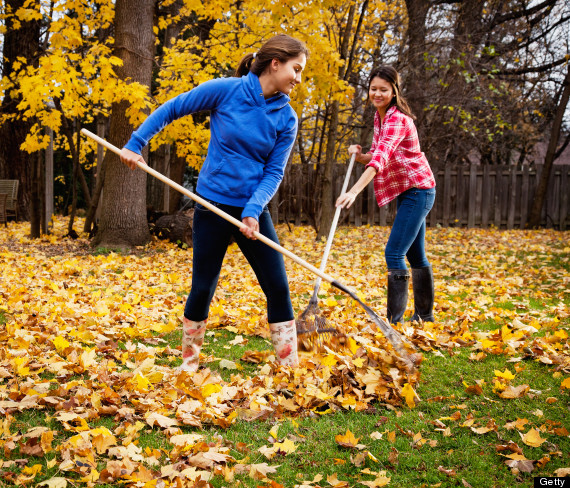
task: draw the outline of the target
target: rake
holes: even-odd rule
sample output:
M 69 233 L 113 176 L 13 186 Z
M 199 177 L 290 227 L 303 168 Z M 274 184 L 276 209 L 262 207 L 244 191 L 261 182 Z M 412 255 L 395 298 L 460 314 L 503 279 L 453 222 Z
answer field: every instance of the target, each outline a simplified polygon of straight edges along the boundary
M 337 335 L 338 331 L 336 328 L 327 326 L 326 318 L 322 316 L 318 304 L 318 294 L 322 281 L 321 277 L 317 275 L 312 296 L 306 309 L 297 317 L 297 334 L 305 348 L 315 343 L 320 346 L 325 342 L 329 342 L 333 336 Z M 325 271 L 326 266 L 342 208 L 336 207 L 319 270 L 321 272 Z M 352 154 L 341 190 L 341 195 L 346 192 L 355 160 L 356 154 Z
M 358 303 L 382 332 L 386 338 L 391 344 L 408 371 L 413 372 L 421 359 L 421 354 L 410 354 L 406 349 L 401 335 L 384 319 L 377 314 L 357 296 L 356 292 L 352 290 L 329 275 L 323 272 L 285 248 L 258 232 L 254 232 L 255 237 L 278 252 L 289 258 L 340 290 L 346 293 Z M 212 204 L 143 163 L 137 162 L 139 168 L 180 192 L 221 217 L 240 228 L 247 227 L 243 223 Z M 80 129 L 82 133 L 116 154 L 120 155 L 120 149 L 86 129 Z M 413 348 L 411 344 L 407 343 L 408 347 Z

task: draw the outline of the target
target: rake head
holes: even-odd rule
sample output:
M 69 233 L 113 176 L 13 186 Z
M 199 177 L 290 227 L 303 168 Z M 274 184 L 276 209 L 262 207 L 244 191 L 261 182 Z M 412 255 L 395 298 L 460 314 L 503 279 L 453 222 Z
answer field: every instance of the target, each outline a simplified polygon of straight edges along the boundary
M 334 327 L 327 326 L 326 318 L 322 316 L 317 304 L 310 302 L 308 307 L 297 318 L 296 323 L 298 343 L 298 347 L 302 350 L 308 351 L 312 350 L 316 347 L 318 348 L 323 347 L 326 343 L 328 346 L 334 337 L 340 335 L 340 332 Z

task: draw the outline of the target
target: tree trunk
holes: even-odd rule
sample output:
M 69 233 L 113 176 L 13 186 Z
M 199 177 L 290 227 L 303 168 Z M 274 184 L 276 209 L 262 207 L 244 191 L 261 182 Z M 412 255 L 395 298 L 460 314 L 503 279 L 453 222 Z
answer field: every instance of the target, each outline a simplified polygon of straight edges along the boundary
M 407 50 L 403 65 L 406 67 L 407 75 L 404 85 L 406 88 L 406 97 L 414 114 L 418 117 L 418 128 L 421 137 L 421 130 L 423 119 L 423 109 L 425 105 L 425 87 L 429 85 L 426 82 L 426 73 L 424 57 L 426 50 L 426 38 L 427 34 L 426 23 L 427 16 L 430 6 L 430 0 L 405 0 L 408 16 L 408 25 L 406 37 Z
M 98 144 L 97 151 L 97 165 L 95 181 L 95 186 L 91 195 L 91 202 L 87 212 L 83 230 L 91 236 L 96 231 L 97 225 L 97 212 L 103 188 L 105 168 L 104 165 L 104 148 Z M 97 122 L 97 135 L 100 137 L 105 138 L 105 129 L 107 125 L 107 121 L 103 116 L 99 115 Z
M 334 100 L 331 105 L 331 113 L 328 131 L 324 167 L 322 178 L 321 205 L 322 210 L 317 231 L 317 239 L 327 236 L 330 230 L 334 213 L 333 194 L 333 181 L 332 181 L 335 150 L 337 139 L 339 115 L 340 104 L 338 100 Z M 349 41 L 355 15 L 356 7 L 354 4 L 350 7 L 340 49 L 340 55 L 342 59 L 346 60 L 348 56 Z M 345 74 L 344 67 L 339 68 L 339 78 L 343 78 Z
M 0 179 L 19 179 L 18 204 L 18 216 L 24 220 L 29 220 L 31 213 L 30 205 L 33 198 L 40 198 L 33 192 L 38 182 L 34 182 L 36 155 L 31 155 L 21 150 L 20 147 L 33 125 L 33 121 L 23 119 L 17 108 L 20 98 L 13 98 L 10 89 L 6 89 L 0 107 L 0 113 L 14 117 L 0 126 Z M 3 51 L 2 77 L 10 78 L 14 76 L 13 64 L 24 59 L 24 64 L 37 65 L 40 37 L 40 26 L 38 21 L 22 21 L 20 27 L 16 29 L 9 17 L 6 22 L 6 30 L 4 34 Z M 15 12 L 29 2 L 22 0 L 6 0 L 4 11 Z
M 184 176 L 187 165 L 186 158 L 177 156 L 175 153 L 174 147 L 171 148 L 169 173 L 172 180 L 183 186 L 184 184 Z M 181 193 L 169 187 L 168 200 L 168 207 L 166 210 L 170 213 L 175 213 L 180 208 L 180 204 L 182 197 Z
M 104 195 L 100 225 L 92 244 L 99 247 L 122 248 L 146 244 L 151 239 L 146 214 L 146 173 L 138 169 L 132 171 L 120 162 L 118 156 L 108 150 L 105 156 Z M 152 76 L 154 46 L 153 23 L 156 0 L 117 0 L 116 5 L 115 23 L 116 41 L 115 54 L 123 60 L 123 66 L 117 70 L 119 76 L 150 87 Z M 110 132 L 108 140 L 113 144 L 121 148 L 128 141 L 133 129 L 126 116 L 127 102 L 113 104 L 110 122 Z
M 532 229 L 540 226 L 541 215 L 548 187 L 548 183 L 552 170 L 564 115 L 570 96 L 570 65 L 563 83 L 562 93 L 556 111 L 551 132 L 550 139 L 545 158 L 544 164 L 539 183 L 536 189 L 531 209 L 529 215 L 529 219 L 526 227 Z
M 42 169 L 45 163 L 42 159 L 43 151 L 39 151 L 34 154 L 29 155 L 32 167 L 31 183 L 32 185 L 32 194 L 36 196 L 30 200 L 30 238 L 39 238 L 41 235 L 41 230 L 42 204 L 43 200 L 41 197 L 43 193 L 44 189 L 42 178 Z
M 180 13 L 184 3 L 183 0 L 175 0 L 172 4 L 165 7 L 163 13 L 172 18 L 179 18 L 177 22 L 170 23 L 165 30 L 162 46 L 158 46 L 159 65 L 163 65 L 164 50 L 172 47 L 173 43 L 180 35 L 182 29 L 185 24 L 184 19 L 180 18 Z M 158 212 L 165 210 L 168 211 L 168 202 L 170 198 L 171 189 L 158 179 L 150 178 L 147 185 L 147 201 L 150 207 Z M 172 179 L 172 175 L 170 170 L 171 162 L 174 157 L 175 150 L 174 146 L 168 144 L 164 144 L 153 152 L 148 162 L 153 169 L 166 176 Z M 182 180 L 174 180 L 176 183 L 183 184 Z

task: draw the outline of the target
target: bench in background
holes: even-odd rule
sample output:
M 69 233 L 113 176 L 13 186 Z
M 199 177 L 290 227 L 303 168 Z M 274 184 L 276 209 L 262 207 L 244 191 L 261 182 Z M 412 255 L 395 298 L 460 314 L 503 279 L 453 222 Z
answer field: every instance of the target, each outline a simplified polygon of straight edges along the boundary
M 13 216 L 17 221 L 17 198 L 19 182 L 18 180 L 0 180 L 0 194 L 6 194 L 6 217 Z

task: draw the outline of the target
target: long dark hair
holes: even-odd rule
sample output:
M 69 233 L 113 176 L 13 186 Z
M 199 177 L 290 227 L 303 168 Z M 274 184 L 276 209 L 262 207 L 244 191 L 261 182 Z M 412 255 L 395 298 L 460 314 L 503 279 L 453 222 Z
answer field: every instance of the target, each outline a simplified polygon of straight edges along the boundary
M 388 108 L 395 106 L 403 113 L 413 119 L 417 118 L 413 114 L 407 102 L 401 93 L 401 86 L 399 73 L 392 66 L 381 66 L 376 68 L 371 72 L 368 84 L 368 88 L 369 90 L 373 79 L 377 77 L 382 79 L 390 83 L 394 92 L 394 96 Z
M 284 34 L 280 34 L 273 37 L 264 43 L 255 55 L 251 53 L 246 54 L 241 60 L 238 67 L 235 72 L 234 76 L 239 77 L 246 75 L 250 72 L 260 76 L 274 58 L 285 64 L 290 59 L 298 56 L 303 53 L 308 57 L 308 50 L 304 43 L 290 36 Z

